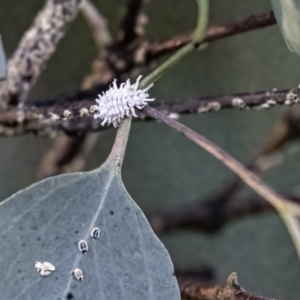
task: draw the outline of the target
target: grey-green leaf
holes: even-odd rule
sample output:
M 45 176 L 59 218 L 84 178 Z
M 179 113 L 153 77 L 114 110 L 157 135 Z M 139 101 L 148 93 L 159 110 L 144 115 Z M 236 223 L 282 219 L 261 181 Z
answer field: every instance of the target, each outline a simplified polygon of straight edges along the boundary
M 0 205 L 0 227 L 1 233 L 0 254 L 0 290 L 1 300 L 27 300 L 39 299 L 54 300 L 63 299 L 68 299 L 93 300 L 179 300 L 180 295 L 171 260 L 165 248 L 153 232 L 143 213 L 130 196 L 123 185 L 118 166 L 112 161 L 108 161 L 98 170 L 86 173 L 78 173 L 53 177 L 36 184 L 12 196 Z M 35 261 L 52 263 L 56 269 L 48 277 L 41 277 L 35 269 Z M 84 282 L 73 279 L 70 273 L 74 268 L 80 268 L 84 276 Z M 88 241 L 88 255 L 83 255 L 79 250 L 77 244 L 82 239 Z M 93 227 L 99 227 L 101 231 L 100 239 L 93 241 L 90 234 Z
M 3 45 L 2 40 L 1 34 L 0 36 L 0 80 L 2 80 L 6 78 L 7 70 L 6 62 L 6 58 Z
M 289 48 L 293 52 L 297 52 L 300 56 L 300 0 L 271 0 L 274 12 L 279 26 L 282 32 L 284 38 Z

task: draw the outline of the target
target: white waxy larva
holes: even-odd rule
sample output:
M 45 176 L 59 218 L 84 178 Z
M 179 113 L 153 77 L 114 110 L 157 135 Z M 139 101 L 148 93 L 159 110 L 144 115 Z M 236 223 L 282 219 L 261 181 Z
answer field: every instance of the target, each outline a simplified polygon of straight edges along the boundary
M 44 262 L 43 264 L 46 269 L 50 271 L 55 271 L 55 267 L 50 263 L 48 262 Z
M 47 276 L 51 274 L 51 271 L 49 270 L 44 269 L 40 270 L 40 275 L 43 276 Z
M 87 253 L 88 249 L 88 245 L 86 241 L 84 240 L 80 240 L 78 243 L 78 248 L 85 256 Z
M 96 228 L 93 228 L 91 232 L 91 236 L 93 240 L 99 239 L 101 231 L 100 230 L 98 227 L 94 227 Z
M 82 270 L 78 269 L 80 268 L 75 268 L 77 269 L 74 269 L 71 273 L 72 276 L 76 279 L 80 281 L 83 281 L 84 278 Z
M 35 263 L 35 267 L 37 271 L 38 272 L 39 272 L 41 276 L 46 276 L 50 275 L 52 271 L 55 271 L 55 267 L 50 263 L 48 262 L 40 263 L 42 262 L 37 262 Z
M 113 124 L 114 127 L 118 127 L 121 121 L 125 116 L 130 117 L 132 116 L 137 117 L 135 112 L 135 108 L 140 109 L 144 108 L 148 103 L 150 101 L 154 101 L 154 98 L 149 98 L 149 94 L 146 92 L 154 85 L 152 84 L 142 90 L 138 89 L 140 80 L 141 80 L 142 76 L 138 76 L 136 83 L 131 85 L 130 80 L 127 80 L 126 83 L 122 83 L 118 88 L 115 78 L 112 85 L 109 90 L 104 93 L 100 94 L 98 98 L 95 100 L 98 104 L 90 107 L 90 112 L 94 114 L 95 119 L 99 118 L 103 120 L 101 124 L 103 127 L 107 122 L 107 125 Z
M 36 262 L 35 265 L 36 271 L 39 272 L 45 268 L 43 264 L 44 263 L 38 262 Z

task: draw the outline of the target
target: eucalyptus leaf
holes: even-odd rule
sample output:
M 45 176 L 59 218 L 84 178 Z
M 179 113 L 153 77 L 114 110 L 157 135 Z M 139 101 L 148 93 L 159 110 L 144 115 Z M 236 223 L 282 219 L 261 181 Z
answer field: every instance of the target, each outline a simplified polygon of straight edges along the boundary
M 276 19 L 285 40 L 291 52 L 297 52 L 300 56 L 300 0 L 271 0 Z
M 7 70 L 6 62 L 6 58 L 3 45 L 2 40 L 1 34 L 0 36 L 0 80 L 2 80 L 6 78 Z
M 99 300 L 180 300 L 180 295 L 171 260 L 166 249 L 153 232 L 143 213 L 130 196 L 123 185 L 120 173 L 121 164 L 117 155 L 111 155 L 103 166 L 91 172 L 62 175 L 45 180 L 15 194 L 0 205 L 0 228 L 1 232 L 0 257 L 0 300 L 66 299 Z M 37 262 L 49 262 L 57 268 L 48 276 L 43 277 L 34 269 Z M 82 269 L 84 280 L 79 282 L 69 274 L 76 268 Z M 85 240 L 88 244 L 88 255 L 83 255 L 78 248 L 79 240 Z M 90 233 L 95 226 L 101 230 L 100 238 L 93 241 Z

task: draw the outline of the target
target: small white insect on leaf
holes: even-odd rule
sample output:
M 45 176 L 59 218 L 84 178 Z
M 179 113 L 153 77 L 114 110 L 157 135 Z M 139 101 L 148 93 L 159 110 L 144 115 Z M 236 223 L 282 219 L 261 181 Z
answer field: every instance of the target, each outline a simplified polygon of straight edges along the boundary
M 75 269 L 72 271 L 71 270 L 71 275 L 76 279 L 80 281 L 83 281 L 84 278 L 82 270 L 81 270 L 77 268 Z
M 88 245 L 86 241 L 84 240 L 80 240 L 78 243 L 78 248 L 85 256 L 87 253 L 88 249 Z
M 50 270 L 43 269 L 40 271 L 40 275 L 43 276 L 48 276 L 52 273 L 51 272 Z
M 107 125 L 113 124 L 114 127 L 118 127 L 122 119 L 126 116 L 130 117 L 132 116 L 137 117 L 135 112 L 135 108 L 139 109 L 143 109 L 147 105 L 149 101 L 154 101 L 154 98 L 149 98 L 149 94 L 146 92 L 154 85 L 152 84 L 142 90 L 138 89 L 139 83 L 142 77 L 143 76 L 139 76 L 134 84 L 131 84 L 129 79 L 118 87 L 115 79 L 112 85 L 109 90 L 99 95 L 99 97 L 95 100 L 98 104 L 90 107 L 90 112 L 94 114 L 95 119 L 99 118 L 103 120 L 101 124 L 103 127 L 107 122 Z
M 93 228 L 91 232 L 91 236 L 93 240 L 99 239 L 100 235 L 100 231 L 101 232 L 99 228 L 95 227 L 96 228 Z
M 50 263 L 48 262 L 44 262 L 43 264 L 46 269 L 50 271 L 55 271 L 56 270 L 54 266 Z
M 39 272 L 45 268 L 43 264 L 44 263 L 38 262 L 36 262 L 35 265 L 36 271 Z
M 52 271 L 55 271 L 55 268 L 51 263 L 47 262 L 42 263 L 40 262 L 36 262 L 35 265 L 36 271 L 40 273 L 41 276 L 46 276 L 50 275 Z

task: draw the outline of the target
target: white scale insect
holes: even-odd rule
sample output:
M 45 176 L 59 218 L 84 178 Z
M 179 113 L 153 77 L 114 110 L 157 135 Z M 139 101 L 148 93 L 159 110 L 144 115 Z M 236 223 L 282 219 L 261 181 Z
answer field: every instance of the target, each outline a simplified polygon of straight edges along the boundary
M 48 262 L 40 263 L 42 262 L 37 262 L 35 263 L 35 267 L 37 271 L 38 272 L 39 272 L 41 276 L 46 276 L 50 275 L 52 271 L 55 271 L 55 267 L 50 263 Z
M 78 248 L 85 256 L 87 253 L 88 249 L 88 245 L 86 241 L 84 240 L 80 240 L 78 243 Z
M 84 278 L 82 270 L 81 270 L 77 268 L 75 269 L 72 271 L 71 270 L 71 275 L 76 279 L 80 281 L 83 281 Z
M 96 228 L 93 228 L 91 232 L 91 236 L 93 240 L 99 239 L 100 235 L 101 232 L 99 228 L 95 227 Z
M 78 243 L 78 248 L 85 256 L 87 253 L 88 249 L 88 245 L 86 241 L 84 240 L 80 240 Z M 100 230 L 98 227 L 94 227 L 96 228 L 93 228 L 91 232 L 91 236 L 93 240 L 99 239 L 101 231 Z
M 134 84 L 131 85 L 129 78 L 126 83 L 122 83 L 118 89 L 118 87 L 115 79 L 112 86 L 109 90 L 99 95 L 97 99 L 95 100 L 98 104 L 90 107 L 90 111 L 94 116 L 95 119 L 99 118 L 103 120 L 101 124 L 103 127 L 106 123 L 109 125 L 112 123 L 114 127 L 118 127 L 121 121 L 124 116 L 131 116 L 138 117 L 135 113 L 135 107 L 139 109 L 143 109 L 147 105 L 149 101 L 154 101 L 154 98 L 149 98 L 149 94 L 146 92 L 154 85 L 152 84 L 142 90 L 138 89 L 139 83 L 142 77 L 143 76 L 139 76 Z

